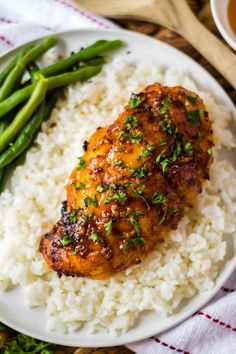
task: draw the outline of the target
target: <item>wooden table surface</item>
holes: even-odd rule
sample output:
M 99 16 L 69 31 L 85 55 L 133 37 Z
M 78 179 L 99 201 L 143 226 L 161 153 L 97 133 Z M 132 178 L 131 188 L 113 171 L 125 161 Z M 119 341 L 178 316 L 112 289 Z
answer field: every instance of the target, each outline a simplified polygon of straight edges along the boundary
M 177 34 L 158 25 L 138 21 L 120 20 L 115 22 L 126 29 L 143 33 L 163 41 L 177 48 L 190 56 L 199 63 L 214 76 L 221 85 L 228 93 L 236 105 L 236 92 L 222 77 L 192 46 L 188 44 L 188 42 Z M 222 40 L 223 40 L 215 25 L 211 14 L 209 0 L 188 0 L 191 7 L 194 12 L 205 26 L 206 26 Z M 57 346 L 55 350 L 55 354 L 126 354 L 133 352 L 123 346 L 110 348 L 73 348 Z M 12 334 L 6 332 L 4 336 L 12 336 Z

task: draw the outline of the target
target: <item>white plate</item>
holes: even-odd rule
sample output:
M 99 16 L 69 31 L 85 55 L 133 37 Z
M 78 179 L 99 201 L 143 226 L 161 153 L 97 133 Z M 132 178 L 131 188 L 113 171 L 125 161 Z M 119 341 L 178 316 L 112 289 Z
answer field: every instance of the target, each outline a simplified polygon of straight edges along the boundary
M 235 243 L 228 247 L 232 252 L 227 256 L 227 260 L 221 269 L 219 276 L 216 281 L 216 286 L 211 290 L 196 296 L 190 300 L 185 302 L 178 313 L 166 318 L 161 318 L 153 312 L 146 313 L 142 315 L 134 327 L 127 333 L 117 337 L 113 337 L 109 334 L 100 332 L 89 336 L 84 329 L 77 332 L 63 335 L 55 332 L 48 332 L 46 328 L 46 314 L 44 308 L 30 309 L 25 307 L 21 290 L 17 289 L 0 294 L 0 321 L 21 332 L 43 340 L 63 345 L 86 347 L 93 347 L 112 346 L 130 343 L 136 341 L 155 335 L 176 325 L 187 318 L 198 310 L 212 298 L 226 281 L 236 267 L 236 238 L 235 236 Z M 179 51 L 161 42 L 146 36 L 126 31 L 83 30 L 79 30 L 58 34 L 60 41 L 60 48 L 66 50 L 67 53 L 89 44 L 99 39 L 123 39 L 127 44 L 126 48 L 122 49 L 123 53 L 133 61 L 139 62 L 146 59 L 151 60 L 164 68 L 171 67 L 182 71 L 189 74 L 194 80 L 200 88 L 213 94 L 217 101 L 222 102 L 230 108 L 236 122 L 236 111 L 232 102 L 224 91 L 212 76 L 211 76 L 200 66 L 190 58 Z M 7 62 L 15 53 L 15 50 L 4 56 L 0 61 L 0 66 Z M 230 159 L 231 153 L 226 157 Z

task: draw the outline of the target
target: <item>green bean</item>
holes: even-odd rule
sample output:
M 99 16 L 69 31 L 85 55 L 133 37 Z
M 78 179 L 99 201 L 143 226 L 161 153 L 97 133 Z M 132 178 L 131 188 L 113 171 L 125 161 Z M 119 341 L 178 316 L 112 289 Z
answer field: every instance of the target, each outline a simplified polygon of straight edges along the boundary
M 99 40 L 97 41 L 88 47 L 85 48 L 81 48 L 79 52 L 78 53 L 72 52 L 71 51 L 71 56 L 68 58 L 63 59 L 60 61 L 49 66 L 43 69 L 47 69 L 48 75 L 42 72 L 42 74 L 46 77 L 48 77 L 60 74 L 60 73 L 64 73 L 66 70 L 73 70 L 76 66 L 78 70 L 78 66 L 79 62 L 76 58 L 76 60 L 71 60 L 71 58 L 80 53 L 86 49 L 93 48 L 100 46 L 108 42 L 108 40 Z M 66 67 L 66 64 L 68 64 L 68 67 Z M 93 64 L 91 64 L 89 65 L 94 66 Z M 95 64 L 96 67 L 96 65 L 100 65 L 99 64 Z M 102 63 L 100 64 L 101 66 L 102 64 Z M 70 60 L 68 61 L 69 58 Z
M 47 37 L 47 38 L 40 42 L 28 52 L 19 60 L 17 62 L 15 66 L 9 74 L 5 80 L 1 88 L 0 89 L 0 102 L 7 98 L 13 91 L 15 86 L 21 79 L 25 70 L 26 66 L 31 62 L 38 58 L 56 43 L 56 41 L 55 37 Z
M 85 48 L 83 47 L 80 48 L 80 52 L 83 50 L 90 48 L 93 48 L 104 44 L 105 43 L 110 42 L 107 40 L 99 40 L 93 43 L 93 44 L 88 47 Z M 73 51 L 72 51 L 70 55 L 72 56 L 76 54 L 78 54 Z M 63 58 L 62 60 L 64 60 Z
M 38 67 L 37 63 L 33 62 L 31 63 L 27 66 L 28 73 L 29 72 L 31 83 L 32 83 L 36 82 L 35 78 L 35 74 L 40 70 L 39 65 Z
M 30 83 L 33 83 L 37 81 L 35 77 L 36 71 L 37 73 L 40 69 L 36 62 L 34 62 L 30 63 L 27 67 L 27 70 L 30 76 L 30 79 L 29 79 L 23 83 L 22 83 L 20 87 L 21 87 L 21 89 L 26 87 L 30 85 Z
M 18 56 L 16 57 L 10 62 L 9 63 L 2 71 L 0 74 L 0 85 L 2 85 L 2 84 L 6 78 L 15 66 L 18 60 Z
M 29 98 L 33 91 L 35 87 L 35 84 L 32 84 L 28 86 L 17 91 L 10 96 L 2 102 L 0 102 L 0 118 L 10 111 L 15 107 L 26 100 L 28 98 Z
M 50 118 L 51 114 L 56 102 L 56 95 L 54 94 L 50 94 L 52 95 L 47 96 L 45 107 L 43 122 L 47 121 Z
M 107 41 L 103 42 L 99 41 L 99 45 L 97 42 L 90 46 L 76 53 L 65 59 L 63 59 L 54 64 L 51 65 L 40 70 L 40 72 L 43 76 L 48 77 L 62 73 L 71 68 L 80 61 L 87 61 L 94 58 L 95 57 L 111 50 L 119 48 L 123 46 L 123 42 L 119 40 L 114 40 L 112 41 Z
M 110 41 L 107 40 L 99 40 L 97 41 L 88 47 L 86 48 L 81 48 L 81 50 L 82 50 L 86 49 L 90 47 L 90 48 L 94 47 L 93 48 L 101 45 Z
M 6 128 L 9 124 L 9 118 L 7 115 L 7 117 L 2 120 L 1 119 L 0 126 L 0 137 L 1 135 Z
M 87 65 L 92 66 L 102 65 L 106 63 L 106 59 L 102 60 L 102 57 L 98 56 L 99 57 L 93 58 L 97 60 L 90 59 L 92 60 L 86 61 L 86 63 Z M 108 42 L 108 40 L 99 40 L 92 45 L 87 48 L 93 48 L 101 45 Z M 74 71 L 80 67 L 76 64 L 79 64 L 79 62 L 78 62 L 75 64 L 70 68 L 68 69 L 72 69 Z M 21 86 L 22 88 L 28 85 L 29 85 L 30 81 L 31 80 L 28 80 Z M 64 70 L 63 71 L 52 74 L 54 75 L 59 74 L 64 72 Z M 71 55 L 72 56 L 76 53 L 72 52 Z M 35 80 L 33 81 L 37 81 L 37 77 L 33 79 Z M 48 77 L 53 76 L 51 75 L 46 76 Z M 86 49 L 84 48 L 80 49 L 82 50 Z M 44 74 L 43 76 L 45 76 Z
M 1 188 L 1 186 L 3 178 L 3 169 L 1 169 L 0 172 L 0 190 Z M 1 194 L 1 191 L 0 192 Z
M 25 47 L 24 47 L 20 53 L 13 59 L 12 59 L 6 67 L 1 71 L 0 76 L 0 86 L 1 86 L 6 78 L 10 73 L 15 66 L 20 57 L 25 54 L 35 46 L 33 45 L 29 45 Z
M 21 89 L 26 87 L 30 85 L 30 83 L 35 83 L 37 81 L 35 76 L 36 72 L 38 72 L 40 69 L 36 62 L 33 62 L 29 64 L 26 69 L 27 69 L 28 72 L 30 76 L 30 79 L 29 79 L 23 83 L 21 85 Z
M 25 82 L 24 85 L 21 86 L 21 88 L 23 88 L 27 86 L 31 83 L 35 83 L 37 80 L 37 74 L 39 71 L 40 70 L 37 64 L 35 63 L 31 63 L 27 68 L 30 75 L 31 79 Z M 80 65 L 80 68 L 84 68 L 86 66 L 99 66 L 103 65 L 107 63 L 107 59 L 103 56 L 98 56 L 94 58 L 86 62 L 85 61 L 81 67 Z M 79 69 L 79 68 L 72 70 L 75 71 Z
M 44 78 L 40 78 L 35 87 L 31 96 L 26 105 L 22 107 L 15 117 L 11 124 L 5 130 L 0 137 L 0 152 L 4 150 L 14 139 L 19 132 L 27 122 L 30 118 L 35 110 L 45 97 L 47 89 L 48 80 Z
M 52 77 L 48 79 L 48 90 L 52 90 L 52 89 L 68 85 L 74 83 L 78 81 L 83 81 L 92 77 L 96 75 L 101 71 L 102 67 L 100 66 L 93 67 L 89 67 L 85 66 L 85 67 L 79 69 L 73 72 L 63 74 Z M 15 107 L 29 98 L 33 91 L 36 85 L 36 82 L 24 88 L 19 90 L 12 94 L 12 95 L 2 102 L 0 102 L 0 118 L 10 111 Z
M 1 135 L 10 123 L 9 122 L 9 118 L 8 116 L 4 118 L 0 123 L 0 137 Z M 3 169 L 0 169 L 0 184 L 1 186 L 1 182 L 4 174 L 3 173 Z
M 57 41 L 56 37 L 52 36 L 51 36 L 44 39 L 35 45 L 35 47 L 30 51 L 22 58 L 22 62 L 25 67 L 31 62 L 37 59 L 38 58 L 57 43 Z
M 3 190 L 6 183 L 6 179 L 8 172 L 8 166 L 3 169 L 0 169 L 0 195 Z M 9 124 L 10 124 L 9 119 L 10 118 L 9 115 L 3 119 L 0 123 L 0 136 Z
M 99 65 L 97 66 L 103 65 L 107 63 L 107 59 L 103 56 L 98 56 L 85 62 L 84 65 L 89 66 L 95 66 Z
M 102 66 L 95 66 L 87 67 L 86 65 L 86 67 L 76 70 L 77 71 L 62 74 L 48 78 L 48 90 L 51 90 L 60 87 L 75 83 L 78 81 L 84 81 L 96 75 L 100 72 L 101 72 Z
M 32 140 L 22 153 L 9 164 L 2 169 L 0 170 L 0 174 L 2 170 L 2 180 L 0 177 L 0 194 L 4 191 L 7 185 L 7 183 L 11 177 L 16 168 L 17 167 L 25 162 L 26 155 L 27 151 L 31 148 L 34 142 L 34 141 L 38 134 L 40 130 L 40 128 L 38 128 L 35 133 Z M 48 120 L 51 114 L 51 112 L 55 104 L 56 99 L 55 95 L 48 97 L 44 109 L 43 121 L 44 121 Z M 38 111 L 37 114 L 39 113 Z
M 43 101 L 40 106 L 38 110 L 34 115 L 32 119 L 27 123 L 23 130 L 18 137 L 14 144 L 7 149 L 4 153 L 0 155 L 0 169 L 1 169 L 10 163 L 17 157 L 28 147 L 32 140 L 34 135 L 37 130 L 41 125 L 42 124 L 45 112 L 45 101 Z

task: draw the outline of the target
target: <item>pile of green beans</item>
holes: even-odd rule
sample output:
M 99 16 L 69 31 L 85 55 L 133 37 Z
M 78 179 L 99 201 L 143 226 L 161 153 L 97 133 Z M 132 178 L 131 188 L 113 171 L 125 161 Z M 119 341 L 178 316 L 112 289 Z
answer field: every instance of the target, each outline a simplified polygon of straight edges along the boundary
M 41 128 L 42 123 L 49 118 L 56 100 L 56 96 L 59 88 L 72 84 L 78 81 L 84 81 L 98 74 L 108 59 L 103 55 L 108 52 L 123 46 L 123 42 L 119 40 L 100 40 L 87 47 L 82 49 L 76 53 L 72 53 L 70 56 L 42 69 L 36 62 L 46 51 L 56 45 L 57 41 L 56 37 L 50 36 L 37 43 L 28 45 L 17 54 L 0 73 L 0 193 L 7 187 L 9 179 L 17 166 L 24 163 L 27 151 L 32 146 L 33 142 Z M 29 80 L 22 82 L 25 72 L 29 74 Z

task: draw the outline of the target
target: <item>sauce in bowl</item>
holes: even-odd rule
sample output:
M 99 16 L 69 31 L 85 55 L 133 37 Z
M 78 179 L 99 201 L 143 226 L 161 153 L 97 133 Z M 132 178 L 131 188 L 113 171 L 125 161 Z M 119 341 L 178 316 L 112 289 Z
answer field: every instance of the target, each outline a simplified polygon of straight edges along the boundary
M 227 12 L 228 14 L 228 18 L 230 26 L 235 35 L 236 35 L 236 0 L 229 0 Z

